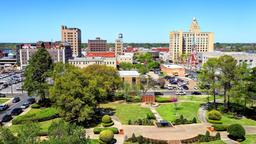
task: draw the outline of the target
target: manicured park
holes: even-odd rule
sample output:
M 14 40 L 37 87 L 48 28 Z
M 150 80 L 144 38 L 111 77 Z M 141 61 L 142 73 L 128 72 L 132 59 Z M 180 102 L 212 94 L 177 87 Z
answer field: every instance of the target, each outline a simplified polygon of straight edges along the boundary
M 180 115 L 183 115 L 183 117 L 189 119 L 193 119 L 195 116 L 196 120 L 198 115 L 198 110 L 200 106 L 200 102 L 179 102 L 175 103 L 165 104 L 160 105 L 157 109 L 157 111 L 161 116 L 164 119 L 170 122 L 172 122 L 176 119 L 180 117 Z
M 118 117 L 122 124 L 128 124 L 129 119 L 130 120 L 134 121 L 134 120 L 146 118 L 148 114 L 152 114 L 152 113 L 149 108 L 145 108 L 140 106 L 141 105 L 137 103 L 133 104 L 124 104 L 114 103 L 110 103 L 108 104 L 101 104 L 100 107 L 105 108 L 110 108 L 114 109 L 115 113 L 116 116 Z

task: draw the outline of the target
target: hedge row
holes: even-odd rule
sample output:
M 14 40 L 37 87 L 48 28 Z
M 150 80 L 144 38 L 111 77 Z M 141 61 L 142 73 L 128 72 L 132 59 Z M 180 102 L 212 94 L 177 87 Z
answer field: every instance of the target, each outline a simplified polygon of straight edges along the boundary
M 33 112 L 28 112 L 27 114 L 20 116 L 19 116 L 14 119 L 13 118 L 12 124 L 16 125 L 19 124 L 23 124 L 29 122 L 40 122 L 50 120 L 56 118 L 58 118 L 59 117 L 58 112 L 56 109 L 52 108 L 45 108 L 43 109 L 34 109 L 30 110 Z M 35 111 L 32 111 L 33 110 Z
M 102 128 L 97 127 L 93 129 L 94 134 L 99 134 L 101 131 L 106 130 L 111 130 L 114 134 L 118 134 L 119 132 L 118 128 L 114 127 L 104 128 Z
M 230 125 L 217 124 L 213 124 L 212 127 L 215 127 L 213 128 L 217 131 L 226 131 L 229 126 Z

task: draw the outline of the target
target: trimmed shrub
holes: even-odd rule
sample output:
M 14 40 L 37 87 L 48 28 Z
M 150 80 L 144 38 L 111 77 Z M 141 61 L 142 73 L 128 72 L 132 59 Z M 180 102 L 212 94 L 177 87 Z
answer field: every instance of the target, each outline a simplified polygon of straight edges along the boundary
M 109 127 L 114 125 L 114 122 L 110 122 L 112 123 L 102 123 L 102 126 L 105 127 Z
M 35 103 L 36 104 L 33 104 L 32 103 L 31 108 L 38 109 L 41 107 L 40 105 Z
M 119 132 L 118 128 L 114 127 L 106 128 L 101 128 L 97 127 L 93 129 L 94 134 L 100 134 L 101 131 L 106 130 L 111 130 L 114 134 L 118 134 Z
M 197 123 L 197 121 L 195 117 L 192 119 L 192 123 Z
M 215 136 L 217 140 L 220 140 L 221 138 L 221 136 L 219 132 L 217 132 Z
M 212 127 L 215 127 L 213 128 L 217 131 L 226 131 L 229 125 L 217 124 L 213 124 Z
M 114 133 L 110 130 L 104 130 L 102 131 L 101 131 L 99 136 L 99 140 L 105 143 L 107 143 L 107 144 L 112 142 L 114 137 Z
M 102 118 L 102 126 L 106 127 L 110 127 L 110 126 L 114 125 L 114 124 L 110 116 L 108 115 L 104 115 Z
M 228 136 L 232 139 L 236 140 L 239 139 L 244 139 L 245 135 L 245 129 L 239 124 L 234 124 L 230 125 L 227 129 L 227 131 L 229 134 Z
M 105 123 L 111 123 L 112 121 L 111 117 L 108 115 L 104 115 L 102 118 L 102 122 Z
M 222 121 L 218 120 L 212 120 L 208 118 L 207 117 L 207 121 L 210 123 L 215 124 L 222 124 Z
M 208 142 L 210 141 L 210 135 L 209 131 L 206 131 L 205 137 L 205 141 Z
M 208 118 L 211 120 L 221 120 L 222 115 L 221 114 L 219 111 L 215 110 L 211 110 L 208 114 Z

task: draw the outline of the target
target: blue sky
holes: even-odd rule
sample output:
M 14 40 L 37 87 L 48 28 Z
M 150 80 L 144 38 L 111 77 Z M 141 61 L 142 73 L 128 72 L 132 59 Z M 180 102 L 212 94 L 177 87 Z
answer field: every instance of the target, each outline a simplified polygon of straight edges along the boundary
M 79 27 L 82 31 L 82 41 L 86 43 L 88 39 L 93 39 L 98 36 L 113 43 L 119 32 L 123 33 L 125 42 L 168 42 L 169 32 L 176 30 L 182 30 L 187 31 L 193 17 L 197 18 L 202 31 L 210 31 L 215 33 L 215 42 L 256 42 L 256 0 L 0 0 L 0 42 L 35 42 L 39 40 L 48 41 L 60 40 L 60 26 L 64 24 L 70 27 Z

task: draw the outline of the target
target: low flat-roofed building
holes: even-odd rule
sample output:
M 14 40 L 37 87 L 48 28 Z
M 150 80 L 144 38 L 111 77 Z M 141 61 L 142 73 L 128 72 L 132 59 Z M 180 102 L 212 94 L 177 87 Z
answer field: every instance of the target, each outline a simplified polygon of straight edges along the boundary
M 121 62 L 129 63 L 133 63 L 133 58 L 134 54 L 132 53 L 124 53 L 124 55 L 118 55 L 117 57 L 117 61 L 119 65 Z
M 248 64 L 248 66 L 252 68 L 252 67 L 256 67 L 256 53 L 237 52 L 227 52 L 213 51 L 215 52 L 210 52 L 202 53 L 201 56 L 201 60 L 203 65 L 209 58 L 219 58 L 221 56 L 228 55 L 233 57 L 237 62 L 237 64 L 241 64 L 244 63 Z
M 119 71 L 119 74 L 121 78 L 123 81 L 124 82 L 125 82 L 131 85 L 140 84 L 140 74 L 136 71 Z
M 104 65 L 116 68 L 116 58 L 114 57 L 115 58 L 107 57 L 83 57 L 79 58 L 69 59 L 69 64 L 71 64 L 80 68 L 84 68 L 90 65 L 95 64 Z
M 179 76 L 184 77 L 185 75 L 185 68 L 181 66 L 173 64 L 163 64 L 159 67 L 161 67 L 161 70 L 162 72 L 168 74 L 166 75 L 175 76 Z

